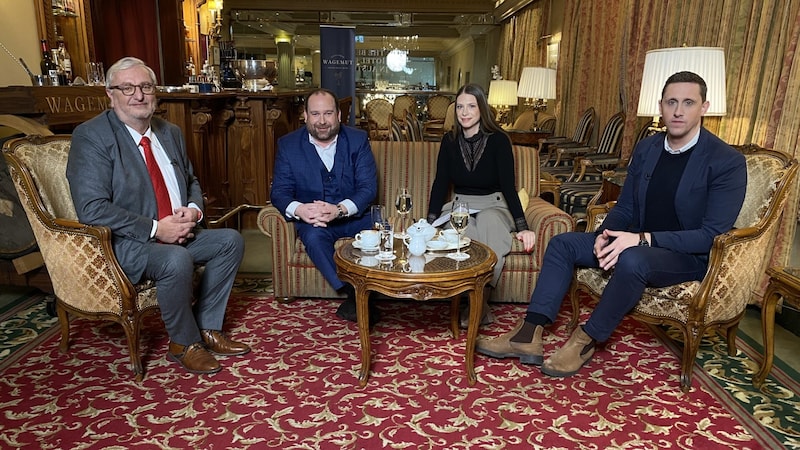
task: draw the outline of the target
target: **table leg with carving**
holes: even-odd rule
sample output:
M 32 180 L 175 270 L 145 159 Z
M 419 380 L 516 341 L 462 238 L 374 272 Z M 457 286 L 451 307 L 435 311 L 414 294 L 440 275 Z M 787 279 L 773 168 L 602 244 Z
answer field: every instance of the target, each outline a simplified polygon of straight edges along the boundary
M 371 362 L 371 358 L 369 312 L 368 311 L 369 293 L 363 285 L 355 285 L 356 295 L 357 320 L 361 349 L 361 366 L 358 377 L 359 385 L 363 387 L 367 385 Z

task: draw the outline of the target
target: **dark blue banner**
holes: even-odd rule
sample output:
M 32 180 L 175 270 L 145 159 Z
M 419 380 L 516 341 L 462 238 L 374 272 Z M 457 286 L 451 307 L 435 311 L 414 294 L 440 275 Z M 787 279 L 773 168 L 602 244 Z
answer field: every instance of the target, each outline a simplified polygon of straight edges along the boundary
M 320 25 L 320 35 L 321 87 L 331 90 L 340 98 L 353 97 L 351 108 L 348 126 L 354 123 L 356 97 L 355 96 L 355 28 L 324 25 Z M 342 112 L 342 117 L 347 113 Z

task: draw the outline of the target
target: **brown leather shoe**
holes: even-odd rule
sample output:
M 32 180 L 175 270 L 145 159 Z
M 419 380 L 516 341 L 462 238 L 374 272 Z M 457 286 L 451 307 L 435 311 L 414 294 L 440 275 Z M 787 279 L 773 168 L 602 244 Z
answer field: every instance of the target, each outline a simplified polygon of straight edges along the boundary
M 189 372 L 197 374 L 211 374 L 221 371 L 221 365 L 206 349 L 203 345 L 199 342 L 186 346 L 170 342 L 167 357 L 176 362 Z
M 201 330 L 201 336 L 208 350 L 214 354 L 222 356 L 230 356 L 243 355 L 250 352 L 250 347 L 243 343 L 233 341 L 220 331 L 214 330 Z

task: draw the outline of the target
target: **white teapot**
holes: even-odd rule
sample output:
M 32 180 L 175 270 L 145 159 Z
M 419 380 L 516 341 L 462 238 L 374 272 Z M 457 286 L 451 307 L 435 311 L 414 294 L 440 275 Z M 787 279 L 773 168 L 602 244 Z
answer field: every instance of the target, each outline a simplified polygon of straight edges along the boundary
M 436 229 L 425 221 L 424 219 L 420 219 L 419 221 L 409 226 L 406 231 L 406 236 L 404 241 L 409 250 L 412 255 L 419 256 L 425 253 L 428 241 L 430 241 L 436 234 Z
M 424 254 L 427 248 L 427 244 L 422 235 L 411 236 L 413 235 L 406 235 L 403 240 L 409 251 L 412 255 L 416 256 L 420 256 Z
M 419 221 L 409 226 L 406 231 L 406 234 L 412 238 L 419 237 L 426 243 L 435 237 L 436 233 L 436 228 L 431 225 L 424 219 L 420 219 Z

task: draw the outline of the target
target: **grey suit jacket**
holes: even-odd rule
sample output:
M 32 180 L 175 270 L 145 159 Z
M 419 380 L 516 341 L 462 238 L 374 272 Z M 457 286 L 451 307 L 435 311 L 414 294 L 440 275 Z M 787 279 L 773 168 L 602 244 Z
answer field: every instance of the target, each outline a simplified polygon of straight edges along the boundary
M 142 246 L 149 241 L 153 223 L 157 218 L 157 206 L 154 192 L 144 160 L 125 126 L 111 109 L 74 128 L 67 168 L 67 176 L 78 219 L 85 224 L 109 226 L 113 234 L 113 248 L 118 261 L 132 283 L 140 280 L 146 264 L 146 257 L 142 252 Z M 185 206 L 192 202 L 203 208 L 202 191 L 186 152 L 185 143 L 180 128 L 159 118 L 152 118 L 151 127 L 172 162 L 180 190 L 181 204 Z

